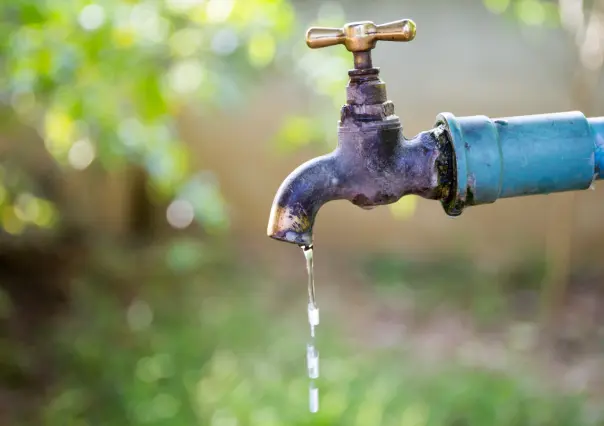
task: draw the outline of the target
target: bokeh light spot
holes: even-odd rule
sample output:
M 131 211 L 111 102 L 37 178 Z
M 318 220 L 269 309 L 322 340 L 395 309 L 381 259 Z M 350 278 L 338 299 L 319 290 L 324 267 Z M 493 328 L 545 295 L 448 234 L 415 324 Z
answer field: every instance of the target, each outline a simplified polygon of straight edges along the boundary
M 145 41 L 156 43 L 162 42 L 166 38 L 168 31 L 168 24 L 164 18 L 160 17 L 157 7 L 153 4 L 148 2 L 140 3 L 134 6 L 130 14 L 130 25 L 139 36 Z
M 15 213 L 15 209 L 11 206 L 5 206 L 3 210 L 2 217 L 2 225 L 5 231 L 10 234 L 15 235 L 21 234 L 26 224 L 18 218 Z
M 54 205 L 50 202 L 46 200 L 37 199 L 37 206 L 39 213 L 33 222 L 37 226 L 43 228 L 49 228 L 53 226 L 57 218 L 58 214 Z
M 206 17 L 208 22 L 213 23 L 220 23 L 226 21 L 229 17 L 233 9 L 234 5 L 234 0 L 211 0 L 207 3 L 206 10 Z
M 56 156 L 60 156 L 67 152 L 71 145 L 75 127 L 73 121 L 69 115 L 59 111 L 51 111 L 46 114 L 45 121 L 45 144 L 50 153 Z
M 17 198 L 15 206 L 15 214 L 20 221 L 27 222 L 34 222 L 39 215 L 40 211 L 39 205 L 35 197 L 28 193 L 21 193 Z
M 153 399 L 153 405 L 155 413 L 157 418 L 164 419 L 168 419 L 174 417 L 178 412 L 180 408 L 180 402 L 173 396 L 169 394 L 165 393 L 161 393 Z
M 142 300 L 135 300 L 130 306 L 127 311 L 127 321 L 129 326 L 131 330 L 136 331 L 141 331 L 147 328 L 151 325 L 153 318 L 153 313 L 149 304 Z
M 226 28 L 217 32 L 212 40 L 211 47 L 214 52 L 219 55 L 228 55 L 232 53 L 237 47 L 239 43 L 238 37 L 234 31 L 230 29 Z
M 95 157 L 95 150 L 93 145 L 89 139 L 81 139 L 73 144 L 69 151 L 68 156 L 68 160 L 70 165 L 74 168 L 78 170 L 84 170 L 91 164 Z
M 130 117 L 123 120 L 119 123 L 118 130 L 118 135 L 125 145 L 130 147 L 134 147 L 138 146 L 142 144 L 145 133 L 145 128 L 141 121 L 134 117 Z
M 181 61 L 175 64 L 170 71 L 168 77 L 168 81 L 171 89 L 178 94 L 184 95 L 193 92 L 199 88 L 204 78 L 204 71 L 200 63 L 195 60 L 184 60 L 186 61 Z
M 173 366 L 171 358 L 168 354 L 158 354 L 152 357 L 146 357 L 142 358 L 137 362 L 136 371 L 136 375 L 138 379 L 146 383 L 152 383 L 163 378 L 170 377 L 173 373 Z
M 88 31 L 92 31 L 97 29 L 102 26 L 105 21 L 105 12 L 103 7 L 97 4 L 89 4 L 82 9 L 78 17 L 78 21 L 81 27 Z
M 203 32 L 198 29 L 192 28 L 185 28 L 175 32 L 171 37 L 169 41 L 170 49 L 175 56 L 182 57 L 188 57 L 194 55 L 199 49 L 203 40 Z
M 179 229 L 183 229 L 189 226 L 193 222 L 194 218 L 194 210 L 192 205 L 189 201 L 185 200 L 175 200 L 168 206 L 166 215 L 168 223 L 173 227 Z
M 540 1 L 536 0 L 523 0 L 515 4 L 516 9 L 516 13 L 519 19 L 523 21 L 526 25 L 538 26 L 543 24 L 545 20 L 545 10 L 543 6 Z
M 258 68 L 262 68 L 271 63 L 274 57 L 276 48 L 275 39 L 270 33 L 258 33 L 251 37 L 248 46 L 248 55 L 250 64 Z
M 390 210 L 392 215 L 397 219 L 402 220 L 411 218 L 416 211 L 418 199 L 419 197 L 411 195 L 403 197 L 396 202 L 388 206 Z

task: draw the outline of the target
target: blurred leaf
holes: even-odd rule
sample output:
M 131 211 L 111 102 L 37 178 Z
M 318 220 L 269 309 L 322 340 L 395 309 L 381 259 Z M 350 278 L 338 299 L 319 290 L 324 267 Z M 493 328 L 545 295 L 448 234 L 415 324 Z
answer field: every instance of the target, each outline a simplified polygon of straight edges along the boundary
M 198 241 L 192 240 L 179 239 L 172 243 L 168 250 L 166 261 L 169 268 L 176 272 L 190 272 L 200 267 L 204 264 L 204 260 L 208 260 L 209 255 L 205 246 Z
M 529 26 L 545 26 L 553 28 L 560 26 L 560 9 L 558 1 L 552 0 L 483 0 L 483 3 L 488 10 L 496 14 L 503 14 L 512 16 L 517 20 L 522 23 Z
M 146 75 L 141 76 L 137 83 L 135 90 L 134 98 L 137 102 L 139 113 L 142 118 L 147 121 L 152 121 L 166 113 L 167 109 L 165 100 L 161 91 L 159 80 L 157 75 L 151 73 Z
M 538 0 L 521 0 L 514 3 L 514 8 L 516 15 L 521 21 L 527 25 L 537 26 L 542 25 L 545 21 L 545 9 L 542 2 Z
M 317 140 L 319 129 L 315 120 L 310 117 L 302 116 L 290 116 L 285 119 L 279 132 L 275 137 L 276 146 L 281 150 L 285 152 L 294 151 Z
M 152 178 L 153 189 L 164 198 L 170 198 L 192 173 L 188 153 L 179 137 L 177 119 L 184 106 L 197 105 L 208 111 L 213 107 L 228 108 L 241 101 L 247 88 L 255 86 L 257 76 L 273 63 L 278 50 L 289 45 L 288 37 L 294 28 L 295 11 L 288 0 L 169 0 L 165 2 L 120 0 L 102 2 L 46 0 L 20 0 L 0 3 L 0 36 L 0 64 L 6 72 L 0 73 L 0 98 L 8 100 L 23 120 L 37 128 L 44 138 L 48 151 L 62 164 L 73 163 L 75 142 L 86 138 L 95 149 L 100 165 L 106 168 L 120 167 L 128 163 L 143 164 Z M 211 195 L 217 206 L 196 206 L 199 220 L 208 220 L 211 229 L 223 227 L 227 220 L 217 218 L 225 212 L 217 196 Z M 19 226 L 9 209 L 2 216 L 11 222 L 9 228 L 18 233 Z M 133 132 L 123 131 L 130 120 L 138 120 L 143 130 Z
M 20 2 L 18 6 L 19 13 L 20 23 L 24 25 L 38 24 L 44 22 L 44 15 L 40 7 L 36 3 L 32 2 Z
M 46 114 L 45 121 L 45 142 L 48 149 L 56 158 L 64 157 L 74 141 L 74 133 L 75 127 L 72 118 L 65 112 L 58 110 L 51 110 Z
M 248 45 L 248 54 L 250 62 L 252 65 L 258 68 L 263 68 L 270 64 L 274 57 L 275 53 L 276 45 L 274 37 L 268 32 L 254 34 L 251 38 Z
M 17 235 L 22 233 L 25 228 L 26 224 L 16 215 L 14 207 L 10 205 L 6 205 L 2 210 L 2 214 L 1 218 L 4 231 L 10 234 Z

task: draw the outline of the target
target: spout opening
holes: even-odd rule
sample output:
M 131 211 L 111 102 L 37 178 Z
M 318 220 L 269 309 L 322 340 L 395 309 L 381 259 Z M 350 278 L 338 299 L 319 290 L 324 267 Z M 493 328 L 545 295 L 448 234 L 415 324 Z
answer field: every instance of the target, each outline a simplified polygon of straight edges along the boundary
M 312 246 L 312 238 L 311 234 L 301 234 L 289 232 L 282 234 L 279 233 L 275 234 L 268 234 L 269 237 L 277 241 L 285 242 L 287 243 L 294 244 L 301 247 L 307 247 Z
M 302 246 L 308 246 L 312 245 L 312 222 L 310 218 L 306 213 L 299 205 L 290 207 L 286 207 L 274 205 L 271 211 L 270 218 L 267 230 L 267 236 L 278 241 L 286 242 Z

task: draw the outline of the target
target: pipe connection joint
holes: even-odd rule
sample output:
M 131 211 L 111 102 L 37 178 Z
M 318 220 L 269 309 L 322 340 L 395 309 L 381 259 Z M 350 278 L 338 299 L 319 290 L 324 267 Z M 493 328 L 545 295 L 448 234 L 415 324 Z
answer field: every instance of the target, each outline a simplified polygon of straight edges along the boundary
M 505 198 L 586 189 L 604 174 L 604 118 L 587 119 L 581 112 L 559 113 L 492 119 L 485 116 L 457 117 L 448 112 L 438 115 L 436 125 L 444 128 L 454 153 L 454 185 L 449 198 L 442 201 L 446 214 L 453 216 L 460 215 L 465 207 L 491 203 L 500 198 Z

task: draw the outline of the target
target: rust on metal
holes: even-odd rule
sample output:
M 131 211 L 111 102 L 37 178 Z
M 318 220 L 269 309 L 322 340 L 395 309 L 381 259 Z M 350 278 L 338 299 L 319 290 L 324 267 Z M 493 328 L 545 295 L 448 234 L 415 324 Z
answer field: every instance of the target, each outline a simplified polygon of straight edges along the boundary
M 312 245 L 312 229 L 317 212 L 324 203 L 334 200 L 347 200 L 364 209 L 395 202 L 405 195 L 413 194 L 432 199 L 442 199 L 450 196 L 453 179 L 451 173 L 453 161 L 449 141 L 442 127 L 423 132 L 410 139 L 404 138 L 401 122 L 394 112 L 394 105 L 387 97 L 385 84 L 379 77 L 379 69 L 372 66 L 371 51 L 378 41 L 412 41 L 416 34 L 416 27 L 413 21 L 405 19 L 377 26 L 371 22 L 358 22 L 347 24 L 342 28 L 311 28 L 306 35 L 307 45 L 313 49 L 342 44 L 354 55 L 354 69 L 350 70 L 346 104 L 342 107 L 338 131 L 338 144 L 333 152 L 303 164 L 287 177 L 277 192 L 272 206 L 267 232 L 270 237 L 299 245 Z
M 452 160 L 448 140 L 442 128 L 437 128 L 421 133 L 410 139 L 404 138 L 401 121 L 394 113 L 394 104 L 387 99 L 385 83 L 379 79 L 379 69 L 372 68 L 364 70 L 355 69 L 348 72 L 350 78 L 347 90 L 347 101 L 341 110 L 338 132 L 338 145 L 332 153 L 307 162 L 294 171 L 283 183 L 277 192 L 272 208 L 267 233 L 272 238 L 300 245 L 312 245 L 312 229 L 317 212 L 324 203 L 334 200 L 347 200 L 360 207 L 366 209 L 395 202 L 405 195 L 414 194 L 430 199 L 439 199 L 448 196 L 453 179 L 450 175 Z

